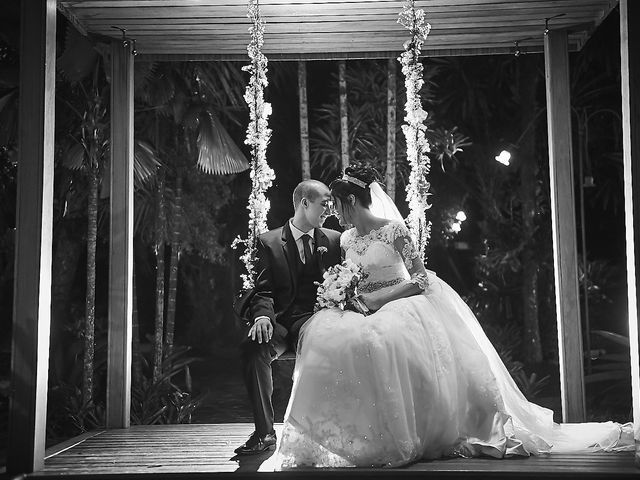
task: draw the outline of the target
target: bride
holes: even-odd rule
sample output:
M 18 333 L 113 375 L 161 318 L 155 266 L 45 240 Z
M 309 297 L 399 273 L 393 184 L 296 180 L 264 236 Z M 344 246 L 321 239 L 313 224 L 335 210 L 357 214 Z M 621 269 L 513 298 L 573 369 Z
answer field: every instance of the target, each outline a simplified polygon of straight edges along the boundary
M 343 257 L 361 265 L 366 275 L 358 287 L 359 299 L 372 313 L 368 315 L 334 308 L 320 310 L 305 324 L 301 333 L 292 391 L 275 457 L 279 467 L 399 466 L 421 459 L 433 459 L 445 456 L 487 456 L 502 458 L 507 456 L 633 448 L 632 427 L 614 423 L 554 424 L 552 411 L 527 401 L 519 390 L 471 311 L 455 291 L 424 266 L 409 232 L 392 202 L 376 181 L 376 173 L 369 166 L 348 167 L 343 177 L 333 182 L 330 187 L 341 224 L 354 226 L 341 235 Z

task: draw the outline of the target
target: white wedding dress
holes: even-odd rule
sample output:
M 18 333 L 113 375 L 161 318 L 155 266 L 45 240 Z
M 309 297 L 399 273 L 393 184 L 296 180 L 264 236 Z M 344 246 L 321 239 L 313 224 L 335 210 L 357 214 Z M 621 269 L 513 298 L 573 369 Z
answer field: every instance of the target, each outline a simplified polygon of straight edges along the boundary
M 554 425 L 551 411 L 528 401 L 518 389 L 472 312 L 456 292 L 432 272 L 425 270 L 414 248 L 405 224 L 394 221 L 364 236 L 356 236 L 354 228 L 343 233 L 340 243 L 348 258 L 361 265 L 368 275 L 359 287 L 361 293 L 393 288 L 399 283 L 409 281 L 426 288 L 422 294 L 390 302 L 369 316 L 336 308 L 320 310 L 305 325 L 301 333 L 292 391 L 275 457 L 276 468 L 366 466 L 399 466 L 422 458 L 433 459 L 445 456 L 505 456 L 634 448 L 631 424 L 622 426 L 614 422 Z

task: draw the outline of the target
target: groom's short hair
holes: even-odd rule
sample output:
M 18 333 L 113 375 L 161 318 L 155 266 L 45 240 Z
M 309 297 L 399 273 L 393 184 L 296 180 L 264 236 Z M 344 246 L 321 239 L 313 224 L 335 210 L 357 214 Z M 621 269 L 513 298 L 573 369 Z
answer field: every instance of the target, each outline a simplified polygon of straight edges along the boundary
M 320 187 L 326 186 L 321 182 L 317 180 L 304 180 L 298 184 L 295 188 L 293 192 L 293 206 L 295 211 L 303 198 L 307 198 L 308 200 L 313 201 L 319 196 L 319 191 Z

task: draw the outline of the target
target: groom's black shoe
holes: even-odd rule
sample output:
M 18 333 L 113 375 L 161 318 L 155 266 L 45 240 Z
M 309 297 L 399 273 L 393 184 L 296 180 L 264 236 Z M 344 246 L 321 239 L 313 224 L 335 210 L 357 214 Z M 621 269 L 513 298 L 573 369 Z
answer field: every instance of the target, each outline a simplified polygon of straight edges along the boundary
M 234 450 L 235 453 L 239 455 L 252 455 L 261 453 L 269 449 L 276 444 L 276 436 L 275 432 L 269 433 L 263 436 L 259 436 L 257 432 L 253 432 L 245 444 L 242 445 Z

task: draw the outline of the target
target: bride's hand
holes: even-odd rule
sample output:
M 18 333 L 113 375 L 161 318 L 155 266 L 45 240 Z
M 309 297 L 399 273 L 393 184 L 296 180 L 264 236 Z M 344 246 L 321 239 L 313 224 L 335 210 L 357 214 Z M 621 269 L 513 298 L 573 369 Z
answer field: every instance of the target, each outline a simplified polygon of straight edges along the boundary
M 359 295 L 360 300 L 364 303 L 367 308 L 372 312 L 378 310 L 381 306 L 378 296 L 374 293 L 365 293 Z

